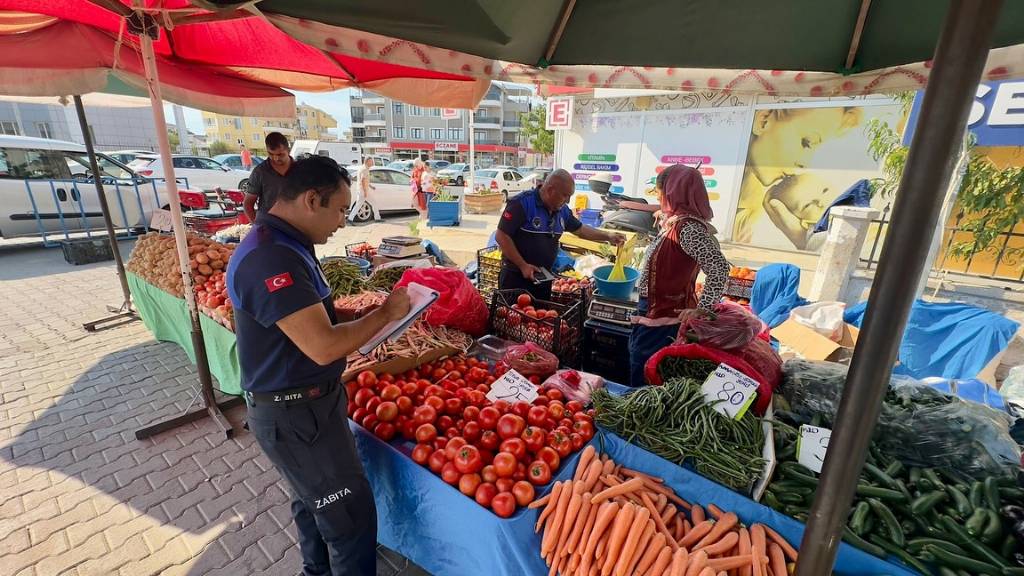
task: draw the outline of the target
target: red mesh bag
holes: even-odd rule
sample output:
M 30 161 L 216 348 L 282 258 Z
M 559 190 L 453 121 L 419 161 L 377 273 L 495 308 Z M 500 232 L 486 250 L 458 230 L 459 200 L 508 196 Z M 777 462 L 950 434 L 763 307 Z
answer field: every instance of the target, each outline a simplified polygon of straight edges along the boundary
M 405 271 L 396 287 L 405 286 L 411 282 L 415 282 L 437 291 L 441 296 L 427 310 L 424 315 L 425 321 L 434 326 L 448 326 L 478 337 L 486 332 L 489 310 L 487 304 L 463 272 L 455 269 L 433 267 L 431 268 L 411 268 Z
M 507 366 L 525 376 L 536 375 L 545 378 L 557 371 L 559 360 L 555 355 L 545 350 L 536 344 L 529 341 L 523 344 L 513 346 L 508 349 L 502 360 Z
M 722 350 L 735 350 L 743 347 L 763 333 L 766 341 L 768 327 L 758 318 L 739 305 L 725 302 L 716 305 L 714 309 L 715 318 L 697 317 L 680 326 L 678 337 L 684 341 L 691 341 Z
M 658 369 L 659 362 L 668 357 L 708 360 L 717 364 L 724 363 L 758 382 L 758 392 L 753 409 L 756 415 L 763 415 L 771 399 L 773 391 L 778 384 L 778 380 L 772 383 L 748 362 L 739 355 L 698 344 L 676 344 L 661 349 L 650 358 L 645 365 L 645 379 L 653 385 L 661 385 L 663 382 Z M 764 342 L 757 338 L 756 342 Z

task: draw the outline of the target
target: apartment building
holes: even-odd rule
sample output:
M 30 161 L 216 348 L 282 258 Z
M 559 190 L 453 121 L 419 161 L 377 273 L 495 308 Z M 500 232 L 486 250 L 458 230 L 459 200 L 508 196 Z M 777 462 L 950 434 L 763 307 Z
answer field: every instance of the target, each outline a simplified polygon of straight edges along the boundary
M 108 151 L 123 149 L 153 150 L 157 148 L 157 133 L 148 99 L 100 95 L 88 97 L 85 104 L 85 111 L 94 144 L 97 150 Z M 7 97 L 0 101 L 0 134 L 18 135 L 84 143 L 74 105 L 61 105 L 52 98 Z
M 521 132 L 520 114 L 530 111 L 532 93 L 529 89 L 493 84 L 475 111 L 455 110 L 455 117 L 447 117 L 443 109 L 414 106 L 367 91 L 354 91 L 350 99 L 353 141 L 362 144 L 364 151 L 399 159 L 425 155 L 431 158 L 452 161 L 468 161 L 469 143 L 473 137 L 477 163 L 483 166 L 490 164 L 518 164 L 518 156 L 526 151 Z M 470 135 L 470 113 L 473 129 Z
M 306 104 L 298 104 L 296 114 L 298 133 L 296 139 L 302 139 L 331 141 L 336 140 L 336 136 L 328 131 L 337 127 L 337 122 L 331 115 L 324 111 Z
M 243 117 L 219 114 L 203 111 L 202 114 L 207 140 L 211 144 L 216 141 L 226 142 L 233 150 L 238 150 L 243 143 L 254 153 L 266 154 L 264 140 L 267 133 L 277 131 L 286 136 L 290 142 L 297 139 L 336 140 L 327 130 L 337 126 L 336 120 L 327 113 L 317 108 L 304 104 L 296 106 L 296 114 L 290 118 L 269 118 Z

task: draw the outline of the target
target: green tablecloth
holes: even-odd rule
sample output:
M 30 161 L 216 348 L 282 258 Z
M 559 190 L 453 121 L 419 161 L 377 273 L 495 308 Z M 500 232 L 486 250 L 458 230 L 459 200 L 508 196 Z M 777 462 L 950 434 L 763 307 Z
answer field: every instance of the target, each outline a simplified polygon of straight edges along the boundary
M 189 317 L 186 302 L 150 284 L 133 273 L 127 273 L 128 282 L 133 298 L 134 304 L 144 324 L 157 340 L 177 343 L 184 349 L 191 361 L 196 362 L 191 338 Z M 210 318 L 201 314 L 200 321 L 211 372 L 216 379 L 220 391 L 227 394 L 241 395 L 240 383 L 241 373 L 236 348 L 235 334 Z

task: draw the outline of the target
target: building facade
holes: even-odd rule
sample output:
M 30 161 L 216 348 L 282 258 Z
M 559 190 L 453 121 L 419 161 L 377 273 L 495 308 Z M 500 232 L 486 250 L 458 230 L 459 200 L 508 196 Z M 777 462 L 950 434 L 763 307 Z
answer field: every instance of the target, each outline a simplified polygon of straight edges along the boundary
M 85 112 L 96 150 L 110 151 L 124 149 L 156 150 L 157 142 L 152 113 L 148 100 L 141 100 L 139 106 L 125 105 L 120 98 L 117 106 L 92 105 L 85 104 Z M 11 99 L 0 101 L 0 134 L 28 136 L 84 143 L 84 139 L 73 105 L 64 106 L 58 103 L 34 102 Z
M 353 91 L 350 99 L 353 141 L 362 144 L 364 153 L 372 153 L 398 159 L 414 158 L 420 156 L 451 161 L 468 161 L 469 143 L 473 137 L 477 164 L 481 166 L 496 164 L 519 164 L 519 156 L 526 151 L 521 131 L 520 115 L 530 110 L 532 93 L 529 89 L 493 84 L 475 111 L 454 110 L 454 117 L 446 117 L 445 109 L 414 106 L 367 91 Z M 473 133 L 470 135 L 470 114 L 473 114 Z
M 337 128 L 337 121 L 328 113 L 315 107 L 300 103 L 297 107 L 297 127 L 298 131 L 297 138 L 313 140 L 329 141 L 333 141 L 337 139 L 335 135 L 329 132 L 329 129 Z
M 297 139 L 332 140 L 336 139 L 327 129 L 337 127 L 337 121 L 327 113 L 317 108 L 301 103 L 296 108 L 295 116 L 288 118 L 266 118 L 231 116 L 203 111 L 202 115 L 208 144 L 212 145 L 217 141 L 226 143 L 232 151 L 237 151 L 243 143 L 253 153 L 266 154 L 264 141 L 266 134 L 276 131 L 286 136 L 290 143 Z

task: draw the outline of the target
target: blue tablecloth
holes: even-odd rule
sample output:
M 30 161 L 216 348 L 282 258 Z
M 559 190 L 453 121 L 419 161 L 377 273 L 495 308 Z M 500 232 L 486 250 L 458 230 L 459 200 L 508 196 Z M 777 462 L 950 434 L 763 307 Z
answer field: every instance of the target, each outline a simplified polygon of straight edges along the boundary
M 539 555 L 540 539 L 533 529 L 537 514 L 535 510 L 520 509 L 510 519 L 501 519 L 445 483 L 428 469 L 417 465 L 408 455 L 412 445 L 385 443 L 350 421 L 359 451 L 374 491 L 379 517 L 378 541 L 402 554 L 436 576 L 543 576 L 549 572 Z M 762 522 L 798 546 L 804 529 L 802 524 L 627 442 L 612 433 L 603 431 L 591 442 L 619 463 L 661 477 L 684 499 L 704 505 L 712 503 L 738 514 L 744 523 Z M 915 574 L 842 543 L 836 563 L 835 573 L 850 576 L 875 575 L 910 576 Z M 575 453 L 561 468 L 555 480 L 569 478 L 579 458 Z M 550 490 L 550 485 L 537 490 L 541 495 Z

